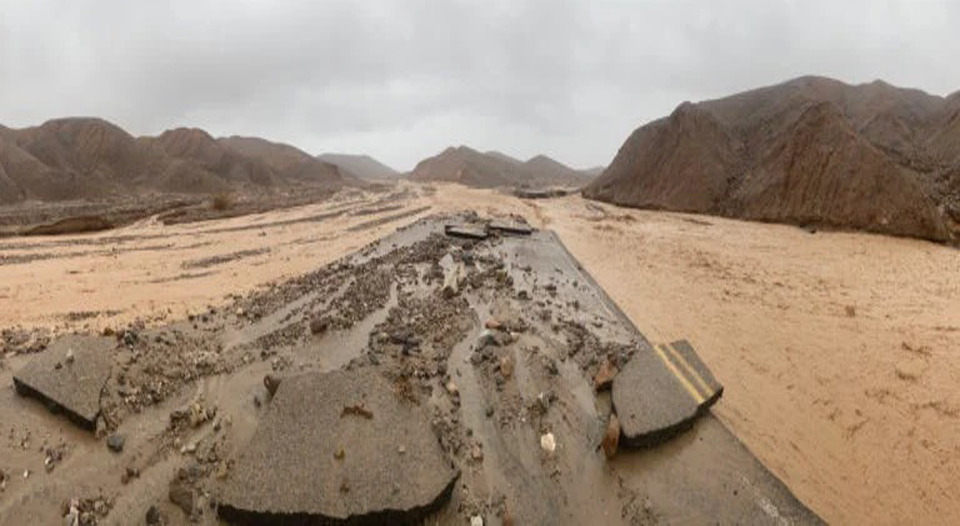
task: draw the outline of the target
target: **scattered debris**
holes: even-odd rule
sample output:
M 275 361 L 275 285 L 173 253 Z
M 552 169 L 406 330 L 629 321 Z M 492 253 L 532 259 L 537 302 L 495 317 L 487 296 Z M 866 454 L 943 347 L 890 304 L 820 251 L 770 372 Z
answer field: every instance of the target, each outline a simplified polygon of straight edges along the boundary
M 358 404 L 353 404 L 355 405 L 344 406 L 340 416 L 342 417 L 346 415 L 354 415 L 363 417 L 369 419 L 373 419 L 373 412 L 363 406 Z
M 274 396 L 279 386 L 281 381 L 279 377 L 268 374 L 263 378 L 264 385 L 271 397 Z
M 148 509 L 146 513 L 145 521 L 148 526 L 157 526 L 161 525 L 165 522 L 159 510 L 155 505 L 151 505 Z
M 125 444 L 125 438 L 121 435 L 114 433 L 109 436 L 106 442 L 108 448 L 115 453 L 119 453 L 123 451 Z
M 618 449 L 620 435 L 621 431 L 620 426 L 619 419 L 616 414 L 611 414 L 602 443 L 603 450 L 607 459 L 612 459 L 616 456 Z
M 556 448 L 556 441 L 554 436 L 552 432 L 548 432 L 541 436 L 540 441 L 541 448 L 545 451 L 549 453 L 553 453 Z
M 604 359 L 601 363 L 597 372 L 594 376 L 594 384 L 595 390 L 599 392 L 609 389 L 612 385 L 614 378 L 619 372 L 617 368 L 609 359 Z

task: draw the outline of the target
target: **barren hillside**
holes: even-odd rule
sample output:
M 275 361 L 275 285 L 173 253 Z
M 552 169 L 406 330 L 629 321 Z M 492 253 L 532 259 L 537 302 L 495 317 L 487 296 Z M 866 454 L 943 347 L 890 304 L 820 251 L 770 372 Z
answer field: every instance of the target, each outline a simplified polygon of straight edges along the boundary
M 51 120 L 39 126 L 21 129 L 0 128 L 0 203 L 8 204 L 28 200 L 56 201 L 75 199 L 108 199 L 157 192 L 192 194 L 215 193 L 248 189 L 274 189 L 306 184 L 333 188 L 357 182 L 352 178 L 343 176 L 336 166 L 318 160 L 294 147 L 254 138 L 231 138 L 218 141 L 202 130 L 181 128 L 167 131 L 157 137 L 135 137 L 105 120 L 93 118 L 67 118 Z
M 399 174 L 396 170 L 386 165 L 367 155 L 359 155 L 336 153 L 326 153 L 316 157 L 320 160 L 335 165 L 341 169 L 363 180 L 371 182 L 386 181 L 394 180 Z
M 538 155 L 524 162 L 497 151 L 481 152 L 465 146 L 448 148 L 436 156 L 421 161 L 409 176 L 411 180 L 422 182 L 454 182 L 477 188 L 514 187 L 580 186 L 592 179 L 588 174 L 574 170 L 544 155 Z
M 911 89 L 900 89 L 880 81 L 854 87 L 829 78 L 803 77 L 786 83 L 698 104 L 684 103 L 669 116 L 638 128 L 623 145 L 609 168 L 584 191 L 587 197 L 630 206 L 657 208 L 832 228 L 848 228 L 945 241 L 956 238 L 960 207 L 957 194 L 960 181 L 960 108 L 956 97 L 942 98 Z

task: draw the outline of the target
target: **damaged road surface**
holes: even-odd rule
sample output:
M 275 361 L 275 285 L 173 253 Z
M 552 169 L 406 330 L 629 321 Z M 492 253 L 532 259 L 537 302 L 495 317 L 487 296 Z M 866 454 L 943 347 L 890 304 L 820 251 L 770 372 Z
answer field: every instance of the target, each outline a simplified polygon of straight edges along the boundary
M 270 284 L 228 305 L 168 326 L 136 330 L 137 337 L 107 349 L 114 372 L 105 381 L 98 404 L 108 432 L 125 436 L 127 447 L 113 456 L 89 434 L 71 440 L 80 453 L 65 457 L 57 481 L 16 481 L 6 491 L 60 500 L 89 495 L 91 477 L 110 504 L 107 523 L 136 524 L 149 517 L 169 523 L 306 524 L 616 524 L 701 523 L 816 524 L 821 522 L 708 411 L 723 389 L 687 341 L 652 346 L 567 251 L 553 232 L 531 229 L 521 217 L 483 218 L 467 212 L 420 220 L 340 261 L 287 281 Z M 29 498 L 5 499 L 0 493 L 0 524 L 20 517 L 42 524 L 51 518 Z M 51 348 L 29 365 L 15 364 L 12 375 L 25 382 L 63 361 L 62 352 Z M 70 400 L 32 379 L 35 390 L 66 408 Z M 23 454 L 3 470 L 22 469 L 33 459 Z M 97 415 L 81 407 L 86 419 Z
M 429 417 L 422 408 L 400 399 L 387 381 L 370 368 L 322 373 L 308 373 L 283 379 L 251 442 L 238 456 L 221 494 L 218 514 L 228 522 L 249 523 L 309 523 L 311 518 L 322 524 L 391 524 L 414 523 L 449 500 L 457 473 L 441 448 L 431 428 Z
M 69 336 L 57 340 L 43 353 L 18 372 L 13 378 L 16 389 L 19 394 L 36 398 L 42 402 L 52 411 L 62 413 L 79 426 L 94 432 L 100 411 L 101 392 L 111 373 L 113 362 L 109 352 L 114 346 L 113 340 L 108 338 Z

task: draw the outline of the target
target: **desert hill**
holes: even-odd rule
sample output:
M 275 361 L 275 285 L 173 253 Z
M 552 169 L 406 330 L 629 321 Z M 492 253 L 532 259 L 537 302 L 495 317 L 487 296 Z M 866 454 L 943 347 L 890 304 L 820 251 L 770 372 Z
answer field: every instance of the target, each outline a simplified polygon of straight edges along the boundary
M 470 187 L 489 188 L 505 186 L 520 187 L 579 186 L 591 180 L 589 175 L 572 169 L 546 156 L 538 155 L 525 162 L 499 152 L 481 152 L 465 146 L 448 148 L 436 156 L 421 161 L 409 176 L 411 180 L 423 182 L 456 182 Z
M 203 130 L 181 128 L 167 131 L 157 137 L 134 137 L 114 124 L 95 118 L 67 118 L 48 121 L 39 126 L 20 129 L 0 128 L 0 203 L 13 203 L 26 200 L 106 199 L 153 192 L 194 194 L 215 193 L 247 189 L 267 190 L 305 184 L 332 188 L 356 182 L 351 178 L 344 177 L 336 166 L 318 160 L 292 147 L 258 139 L 215 139 Z
M 718 100 L 681 104 L 671 115 L 644 125 L 630 135 L 607 170 L 583 191 L 587 197 L 630 206 L 702 213 L 815 226 L 857 229 L 945 241 L 955 237 L 960 211 L 958 192 L 960 173 L 960 110 L 954 98 L 937 97 L 918 90 L 897 88 L 882 82 L 853 86 L 827 78 L 803 77 L 779 85 L 757 89 Z
M 318 156 L 319 160 L 335 165 L 342 170 L 352 174 L 360 179 L 371 182 L 380 182 L 393 180 L 400 175 L 396 170 L 386 165 L 367 155 L 360 155 L 337 153 L 326 153 Z

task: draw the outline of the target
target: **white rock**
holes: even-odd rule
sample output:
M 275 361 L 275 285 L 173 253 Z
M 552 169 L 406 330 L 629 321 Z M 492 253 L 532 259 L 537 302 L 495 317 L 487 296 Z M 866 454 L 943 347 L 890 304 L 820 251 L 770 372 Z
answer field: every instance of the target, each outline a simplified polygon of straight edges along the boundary
M 66 355 L 65 360 L 67 364 L 71 364 L 74 362 L 75 358 L 74 352 L 72 348 L 69 348 L 66 353 Z
M 481 515 L 476 515 L 472 517 L 471 518 L 470 522 L 471 526 L 484 526 L 484 521 Z
M 554 452 L 556 448 L 556 440 L 551 431 L 541 436 L 540 442 L 542 449 L 550 453 Z

